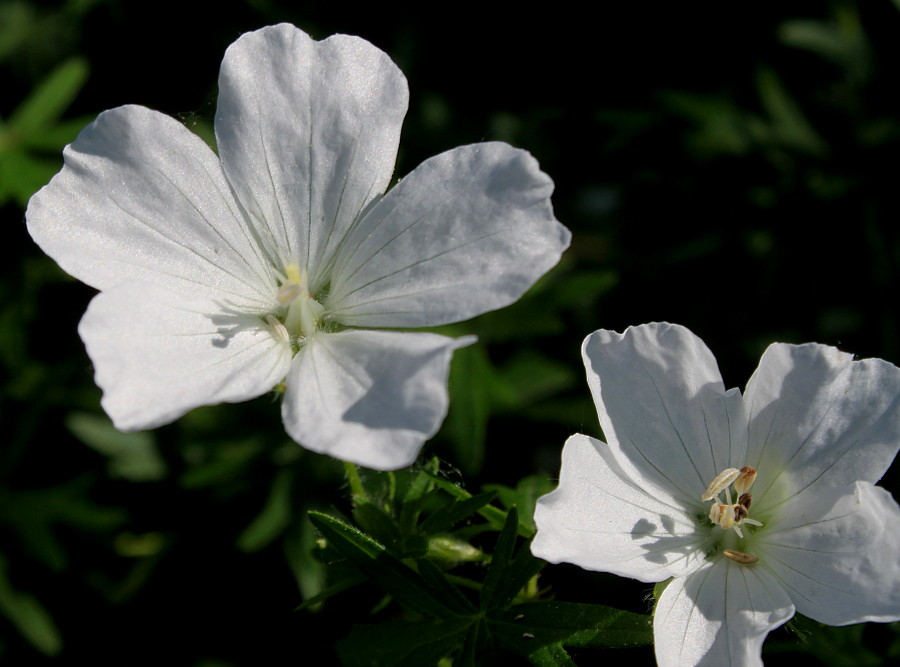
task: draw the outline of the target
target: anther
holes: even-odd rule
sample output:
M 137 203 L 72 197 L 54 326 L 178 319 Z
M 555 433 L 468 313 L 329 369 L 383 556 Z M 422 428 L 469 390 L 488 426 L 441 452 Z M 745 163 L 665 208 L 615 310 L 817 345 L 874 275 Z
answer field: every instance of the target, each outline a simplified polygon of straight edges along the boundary
M 740 564 L 751 564 L 756 562 L 760 559 L 756 556 L 739 551 L 726 549 L 722 553 L 728 558 Z
M 742 506 L 745 510 L 749 510 L 752 500 L 752 495 L 749 493 L 743 493 L 738 500 L 738 505 Z
M 753 484 L 757 476 L 757 471 L 753 468 L 749 466 L 744 466 L 739 472 L 739 474 L 734 481 L 734 487 L 736 492 L 741 495 L 745 494 Z
M 272 315 L 268 315 L 266 318 L 267 323 L 273 336 L 282 343 L 290 343 L 290 336 L 284 324 L 282 323 Z
M 728 468 L 717 475 L 707 488 L 705 492 L 701 497 L 701 500 L 706 501 L 715 498 L 718 494 L 729 486 L 740 476 L 742 471 L 734 468 Z

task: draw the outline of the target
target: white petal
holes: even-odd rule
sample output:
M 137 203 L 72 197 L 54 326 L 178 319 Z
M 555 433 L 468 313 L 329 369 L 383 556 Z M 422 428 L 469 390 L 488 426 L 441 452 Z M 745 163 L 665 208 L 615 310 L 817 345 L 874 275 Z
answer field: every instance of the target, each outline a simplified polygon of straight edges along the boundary
M 682 579 L 675 579 L 667 586 L 658 603 L 654 617 L 654 638 L 657 661 L 660 667 L 695 665 L 718 667 L 725 665 L 762 666 L 761 647 L 767 634 L 794 616 L 794 608 L 789 597 L 769 572 L 758 564 L 742 565 L 721 557 L 715 563 Z
M 814 484 L 819 488 L 848 485 L 858 480 L 877 482 L 896 456 L 900 445 L 900 369 L 879 359 L 853 361 L 852 356 L 827 346 L 812 344 L 800 345 L 774 344 L 767 349 L 746 388 L 745 403 L 750 424 L 748 463 L 760 472 L 753 490 L 754 500 L 760 510 Z M 771 487 L 776 491 L 767 495 Z
M 318 43 L 292 25 L 282 24 L 243 35 L 226 51 L 219 78 L 219 97 L 215 125 L 220 157 L 241 202 L 274 247 L 285 250 L 308 271 L 313 291 L 317 291 L 327 279 L 328 259 L 362 209 L 389 185 L 408 99 L 407 80 L 386 54 L 361 38 L 337 35 Z
M 28 229 L 35 241 L 71 275 L 101 290 L 132 280 L 145 281 L 192 296 L 226 301 L 237 307 L 260 309 L 274 306 L 275 282 L 231 193 L 215 154 L 196 136 L 172 118 L 139 106 L 126 106 L 102 113 L 64 152 L 66 166 L 29 203 L 27 214 Z
M 308 449 L 378 470 L 393 470 L 412 464 L 426 439 L 435 434 L 446 415 L 448 404 L 447 383 L 450 359 L 454 350 L 475 341 L 472 337 L 452 339 L 432 334 L 364 331 L 346 331 L 333 334 L 318 333 L 301 351 L 290 370 L 282 410 L 283 419 L 291 437 Z
M 336 261 L 327 306 L 343 324 L 355 326 L 433 326 L 466 319 L 513 302 L 558 261 L 570 240 L 570 232 L 554 219 L 550 199 L 554 184 L 528 153 L 498 142 L 456 148 L 426 161 L 376 203 L 352 231 Z
M 708 511 L 708 506 L 700 500 L 709 483 L 725 468 L 740 468 L 745 464 L 746 426 L 740 394 L 737 390 L 725 391 L 715 359 L 703 342 L 684 327 L 662 323 L 629 328 L 622 334 L 601 330 L 587 337 L 582 348 L 589 383 L 604 433 L 616 458 L 631 477 L 667 490 L 686 507 L 695 507 L 700 512 Z
M 173 421 L 192 408 L 224 402 L 237 402 L 256 397 L 268 391 L 286 375 L 290 364 L 290 346 L 277 341 L 258 318 L 231 312 L 209 301 L 193 300 L 148 284 L 127 283 L 95 296 L 78 327 L 95 367 L 95 380 L 104 392 L 102 405 L 118 428 L 128 430 L 152 428 Z
M 608 572 L 649 582 L 661 581 L 672 576 L 682 576 L 702 565 L 705 555 L 702 546 L 705 535 L 698 531 L 696 519 L 684 512 L 672 498 L 660 492 L 652 494 L 627 477 L 610 453 L 606 444 L 583 435 L 569 437 L 564 447 L 559 488 L 538 500 L 535 515 L 538 530 L 532 544 L 533 555 L 554 563 L 569 562 L 591 570 Z
M 867 621 L 900 621 L 900 508 L 888 492 L 867 482 L 861 482 L 851 486 L 829 489 L 818 494 L 806 493 L 783 506 L 784 519 L 766 526 L 757 549 L 761 558 L 780 580 L 793 599 L 798 611 L 825 624 L 842 625 Z

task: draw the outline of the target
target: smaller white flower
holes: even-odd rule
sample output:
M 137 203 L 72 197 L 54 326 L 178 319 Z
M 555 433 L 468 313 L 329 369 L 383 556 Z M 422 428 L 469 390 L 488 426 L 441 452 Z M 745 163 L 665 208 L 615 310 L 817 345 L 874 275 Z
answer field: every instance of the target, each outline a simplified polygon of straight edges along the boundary
M 900 620 L 900 508 L 888 492 L 875 486 L 896 456 L 900 442 L 900 369 L 879 359 L 853 360 L 851 356 L 828 346 L 774 344 L 766 350 L 744 393 L 725 389 L 714 358 L 702 341 L 682 326 L 651 323 L 618 333 L 601 330 L 587 337 L 582 348 L 589 383 L 607 442 L 576 434 L 565 443 L 559 488 L 538 500 L 535 516 L 538 530 L 531 549 L 536 556 L 555 563 L 567 562 L 648 582 L 670 581 L 658 601 L 654 617 L 656 658 L 660 665 L 761 665 L 761 646 L 768 632 L 789 620 L 798 611 L 826 625 Z
M 307 448 L 377 469 L 395 469 L 412 463 L 425 440 L 437 431 L 447 411 L 447 376 L 452 352 L 475 339 L 393 331 L 402 327 L 429 327 L 460 321 L 513 302 L 558 261 L 571 236 L 554 218 L 550 201 L 553 184 L 528 153 L 497 142 L 461 147 L 429 159 L 388 191 L 408 97 L 406 79 L 388 56 L 363 39 L 340 35 L 318 42 L 293 26 L 282 24 L 244 35 L 228 48 L 221 66 L 215 127 L 218 156 L 176 120 L 137 105 L 105 111 L 66 148 L 64 169 L 30 201 L 26 216 L 30 235 L 67 273 L 100 290 L 78 327 L 96 370 L 105 410 L 121 430 L 146 429 L 170 422 L 196 406 L 248 400 L 285 383 L 282 417 L 289 435 Z

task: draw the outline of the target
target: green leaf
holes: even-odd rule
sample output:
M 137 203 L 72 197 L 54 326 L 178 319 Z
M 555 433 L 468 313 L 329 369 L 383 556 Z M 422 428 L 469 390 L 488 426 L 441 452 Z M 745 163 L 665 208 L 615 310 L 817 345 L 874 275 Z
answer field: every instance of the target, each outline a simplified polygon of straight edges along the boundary
M 475 606 L 454 586 L 448 581 L 441 570 L 428 559 L 418 559 L 416 563 L 420 574 L 438 596 L 440 601 L 455 612 L 463 614 L 474 614 L 476 610 Z
M 651 620 L 649 616 L 597 605 L 549 601 L 540 601 L 515 606 L 489 616 L 489 626 L 493 634 L 503 646 L 521 655 L 530 656 L 537 651 L 553 645 L 601 648 L 617 648 L 651 644 L 653 639 Z
M 305 509 L 299 509 L 296 513 L 297 519 L 287 532 L 282 542 L 285 557 L 293 573 L 304 601 L 322 594 L 325 586 L 325 565 L 313 556 L 316 548 L 316 532 L 308 518 Z
M 474 497 L 470 493 L 454 483 L 442 478 L 434 473 L 432 477 L 439 488 L 447 492 L 453 497 L 462 500 L 466 500 Z M 478 510 L 478 514 L 485 518 L 497 530 L 501 530 L 505 523 L 507 514 L 503 511 L 491 505 L 487 505 Z
M 468 629 L 474 621 L 474 617 L 453 617 L 447 619 L 376 625 L 354 625 L 348 637 L 337 643 L 336 647 L 341 663 L 348 667 L 434 667 L 440 659 L 451 653 L 461 644 Z
M 22 635 L 37 649 L 47 655 L 57 655 L 62 647 L 62 642 L 59 632 L 50 615 L 34 596 L 14 590 L 7 577 L 5 560 L 0 554 L 0 610 L 16 627 Z
M 443 429 L 444 434 L 448 436 L 453 450 L 454 458 L 466 474 L 474 474 L 480 471 L 483 465 L 488 421 L 490 414 L 492 387 L 496 382 L 496 372 L 482 346 L 470 346 L 454 352 L 449 383 L 450 407 Z
M 454 614 L 445 605 L 437 601 L 437 595 L 421 576 L 387 551 L 385 547 L 353 527 L 325 514 L 317 512 L 309 512 L 310 520 L 336 550 L 366 574 L 376 584 L 403 604 L 426 615 L 447 618 Z
M 536 532 L 536 528 L 533 517 L 537 499 L 542 496 L 551 492 L 556 486 L 550 479 L 543 475 L 533 475 L 524 478 L 519 481 L 514 489 L 498 484 L 491 484 L 483 486 L 485 490 L 495 490 L 504 507 L 510 507 L 515 506 L 519 509 L 520 527 L 526 530 L 527 535 L 532 535 Z
M 239 550 L 246 552 L 255 552 L 261 550 L 279 536 L 291 522 L 292 514 L 292 506 L 291 493 L 293 477 L 293 470 L 285 468 L 278 471 L 268 498 L 262 511 L 240 534 L 236 543 Z
M 83 412 L 70 413 L 66 419 L 66 427 L 81 441 L 93 449 L 108 457 L 108 470 L 111 476 L 124 478 L 134 482 L 153 481 L 165 478 L 167 471 L 165 463 L 156 450 L 154 435 L 150 432 L 123 433 L 117 430 L 107 418 Z
M 771 119 L 772 129 L 780 143 L 793 149 L 817 156 L 825 155 L 828 151 L 827 145 L 816 132 L 794 100 L 783 85 L 775 72 L 767 68 L 760 68 L 757 74 L 757 84 L 762 104 Z
M 39 139 L 41 133 L 53 126 L 80 91 L 88 76 L 88 64 L 86 60 L 76 57 L 65 61 L 50 73 L 11 115 L 8 122 L 10 131 L 14 132 L 26 143 L 33 139 Z
M 497 491 L 491 491 L 446 505 L 428 517 L 421 525 L 421 532 L 426 535 L 434 535 L 448 531 L 457 523 L 468 518 L 493 501 L 497 495 Z
M 372 503 L 364 501 L 359 502 L 353 510 L 353 518 L 358 525 L 375 539 L 386 545 L 396 545 L 400 540 L 401 536 L 397 524 L 389 514 Z
M 573 666 L 576 664 L 560 644 L 550 644 L 552 645 L 541 646 L 527 656 L 532 663 L 538 667 L 564 667 Z
M 497 588 L 494 597 L 496 607 L 505 606 L 512 602 L 533 577 L 539 573 L 547 563 L 542 560 L 534 557 L 531 553 L 530 544 L 522 545 L 515 557 L 506 569 L 505 574 Z
M 505 524 L 498 538 L 484 582 L 481 597 L 481 608 L 487 611 L 503 604 L 504 600 L 496 595 L 507 573 L 507 569 L 512 559 L 518 527 L 518 510 L 514 507 L 509 510 Z

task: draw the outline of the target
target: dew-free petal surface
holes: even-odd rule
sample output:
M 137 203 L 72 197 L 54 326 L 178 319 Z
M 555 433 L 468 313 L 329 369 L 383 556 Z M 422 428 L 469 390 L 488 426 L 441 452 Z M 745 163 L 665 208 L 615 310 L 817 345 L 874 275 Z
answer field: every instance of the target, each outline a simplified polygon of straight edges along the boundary
M 453 339 L 433 334 L 365 331 L 345 331 L 340 333 L 318 334 L 305 346 L 292 365 L 282 406 L 282 414 L 288 433 L 306 448 L 367 467 L 382 470 L 398 469 L 412 463 L 425 440 L 434 435 L 446 415 L 448 404 L 447 383 L 450 359 L 454 350 L 475 341 L 472 337 Z
M 127 283 L 95 296 L 78 327 L 94 365 L 96 382 L 103 391 L 102 405 L 118 428 L 125 431 L 152 428 L 171 422 L 195 407 L 225 402 L 237 402 L 254 398 L 270 390 L 285 377 L 290 365 L 290 346 L 276 340 L 259 318 L 230 312 L 214 302 L 188 298 L 145 283 Z
M 790 619 L 795 611 L 790 599 L 775 578 L 764 568 L 754 565 L 744 565 L 722 558 L 684 578 L 674 579 L 665 589 L 658 602 L 654 618 L 654 638 L 657 661 L 660 667 L 679 667 L 685 665 L 704 667 L 738 666 L 743 667 L 762 666 L 761 648 L 767 634 Z
M 709 507 L 699 501 L 702 493 L 718 473 L 729 467 L 742 468 L 746 445 L 746 426 L 740 394 L 737 390 L 725 391 L 715 359 L 703 342 L 683 326 L 661 323 L 628 328 L 623 334 L 602 330 L 587 337 L 582 348 L 590 388 L 596 404 L 601 425 L 614 454 L 632 478 L 639 478 L 657 486 L 682 501 L 683 506 Z
M 41 248 L 73 276 L 102 291 L 132 280 L 143 281 L 194 297 L 226 300 L 236 307 L 261 310 L 274 305 L 274 280 L 233 197 L 216 156 L 202 140 L 172 118 L 143 107 L 125 106 L 102 113 L 64 150 L 65 166 L 30 202 L 26 215 L 29 232 Z
M 814 494 L 806 493 L 783 508 L 786 517 L 777 524 L 769 526 L 759 548 L 760 556 L 789 593 L 799 612 L 823 623 L 834 625 L 842 625 L 867 621 L 900 621 L 900 508 L 889 492 L 866 482 L 860 482 L 849 486 L 827 489 Z
M 893 461 L 900 446 L 900 369 L 880 359 L 853 360 L 853 356 L 827 346 L 814 344 L 796 345 L 774 344 L 767 349 L 747 386 L 745 400 L 750 425 L 748 463 L 762 472 L 779 471 L 759 479 L 753 495 L 765 496 L 764 504 L 779 502 L 785 494 L 799 493 L 809 486 L 811 491 L 850 484 L 858 480 L 877 482 Z M 771 486 L 776 493 L 765 494 Z
M 318 42 L 293 26 L 282 24 L 245 34 L 227 49 L 221 68 L 215 130 L 222 164 L 242 204 L 254 221 L 272 255 L 287 254 L 272 260 L 292 259 L 307 268 L 314 291 L 326 279 L 332 255 L 363 208 L 386 189 L 392 175 L 402 122 L 409 104 L 406 78 L 386 54 L 363 39 L 339 34 Z
M 531 547 L 535 556 L 554 563 L 569 562 L 591 570 L 604 571 L 649 582 L 660 581 L 672 576 L 683 576 L 702 564 L 705 556 L 698 549 L 704 538 L 697 532 L 696 518 L 687 514 L 675 500 L 663 493 L 651 491 L 628 478 L 609 451 L 606 444 L 583 435 L 574 435 L 568 439 L 563 450 L 559 489 L 538 499 L 535 515 L 538 530 Z
M 531 155 L 502 143 L 484 143 L 457 148 L 425 161 L 368 210 L 350 234 L 337 259 L 327 306 L 339 321 L 348 326 L 381 327 L 409 327 L 434 326 L 467 319 L 484 312 L 505 306 L 519 298 L 538 278 L 556 264 L 571 238 L 568 230 L 555 220 L 550 202 L 553 184 Z

